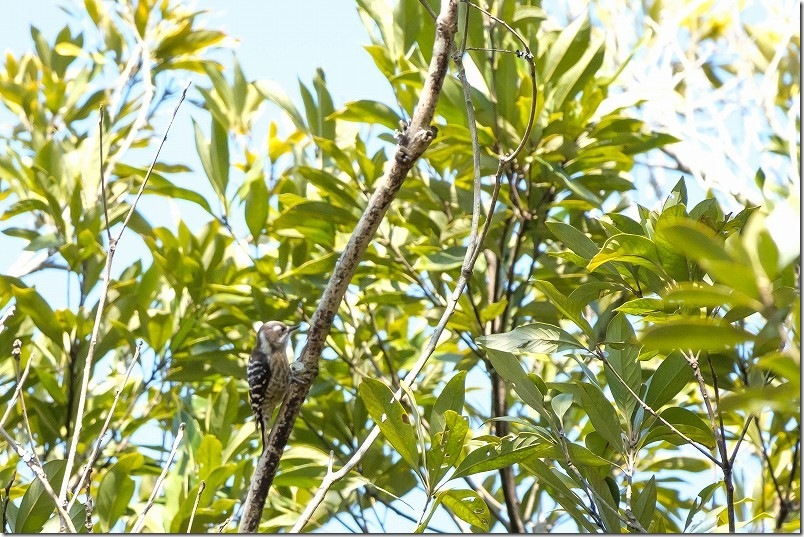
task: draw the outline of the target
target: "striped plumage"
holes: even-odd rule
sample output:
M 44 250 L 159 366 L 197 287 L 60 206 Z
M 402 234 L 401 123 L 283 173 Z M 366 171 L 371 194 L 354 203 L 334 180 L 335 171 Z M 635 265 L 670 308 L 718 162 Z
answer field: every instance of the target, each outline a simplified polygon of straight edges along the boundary
M 250 357 L 247 367 L 247 378 L 249 386 L 249 393 L 252 409 L 255 415 L 258 430 L 262 439 L 263 449 L 265 448 L 271 418 L 274 410 L 283 401 L 288 389 L 290 381 L 290 368 L 287 355 L 287 348 L 290 334 L 299 326 L 288 326 L 278 321 L 268 321 L 261 325 L 257 333 L 257 343 Z

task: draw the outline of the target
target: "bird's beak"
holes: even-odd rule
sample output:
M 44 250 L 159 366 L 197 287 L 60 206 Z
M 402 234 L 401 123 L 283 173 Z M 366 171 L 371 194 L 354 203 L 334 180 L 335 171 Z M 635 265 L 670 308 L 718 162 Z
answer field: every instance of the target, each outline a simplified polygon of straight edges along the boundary
M 288 329 L 289 332 L 292 332 L 300 328 L 301 325 L 299 324 L 291 326 L 289 326 Z

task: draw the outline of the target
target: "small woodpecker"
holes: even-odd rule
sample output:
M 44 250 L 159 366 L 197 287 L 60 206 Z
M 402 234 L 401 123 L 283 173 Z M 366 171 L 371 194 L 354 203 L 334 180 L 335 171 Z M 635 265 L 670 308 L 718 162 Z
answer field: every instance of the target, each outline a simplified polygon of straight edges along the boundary
M 275 408 L 282 403 L 289 388 L 291 377 L 291 369 L 288 362 L 287 349 L 290 335 L 299 325 L 290 326 L 278 321 L 269 321 L 262 324 L 257 332 L 257 340 L 256 345 L 250 356 L 247 367 L 247 377 L 251 406 L 256 418 L 257 429 L 262 439 L 263 451 L 267 443 L 267 435 L 270 430 L 271 417 Z

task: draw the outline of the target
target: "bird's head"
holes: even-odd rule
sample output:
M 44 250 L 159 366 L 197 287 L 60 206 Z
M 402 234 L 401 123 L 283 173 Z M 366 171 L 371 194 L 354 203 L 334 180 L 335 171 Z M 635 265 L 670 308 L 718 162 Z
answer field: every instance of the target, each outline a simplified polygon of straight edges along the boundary
M 301 326 L 295 325 L 289 326 L 279 321 L 267 321 L 258 328 L 257 335 L 257 346 L 264 354 L 269 355 L 275 351 L 286 352 L 290 334 Z

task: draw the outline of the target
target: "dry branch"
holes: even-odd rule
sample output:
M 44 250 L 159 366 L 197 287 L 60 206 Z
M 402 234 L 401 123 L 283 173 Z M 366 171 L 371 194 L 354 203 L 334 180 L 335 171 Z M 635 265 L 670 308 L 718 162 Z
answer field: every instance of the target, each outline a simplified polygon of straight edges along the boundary
M 256 532 L 263 508 L 284 447 L 287 443 L 294 423 L 319 368 L 318 362 L 333 321 L 349 284 L 367 247 L 410 170 L 432 141 L 434 134 L 431 124 L 444 79 L 448 68 L 453 39 L 457 29 L 458 0 L 442 0 L 441 11 L 436 24 L 436 35 L 432 57 L 419 103 L 407 129 L 401 136 L 395 156 L 381 184 L 375 192 L 338 260 L 316 310 L 311 319 L 307 343 L 299 359 L 304 368 L 301 381 L 293 384 L 276 420 L 267 445 L 258 463 L 244 507 L 244 513 L 239 528 L 239 532 Z

